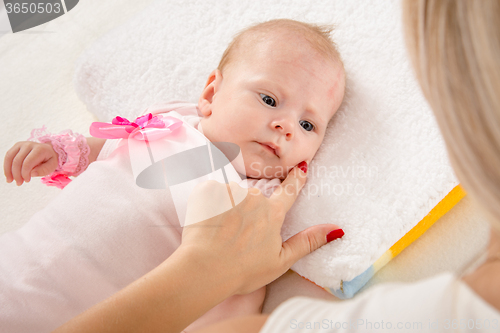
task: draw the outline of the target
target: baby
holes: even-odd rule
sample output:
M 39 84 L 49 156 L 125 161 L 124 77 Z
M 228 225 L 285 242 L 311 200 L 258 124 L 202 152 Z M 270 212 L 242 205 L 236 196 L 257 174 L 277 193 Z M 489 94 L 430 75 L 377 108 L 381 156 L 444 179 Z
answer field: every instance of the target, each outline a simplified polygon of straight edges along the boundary
M 164 261 L 181 244 L 180 222 L 171 217 L 174 207 L 168 190 L 148 190 L 135 185 L 125 140 L 110 140 L 87 138 L 89 150 L 81 143 L 80 160 L 74 161 L 73 175 L 81 174 L 64 189 L 59 196 L 18 231 L 0 237 L 0 308 L 7 309 L 0 314 L 1 326 L 9 332 L 42 331 L 51 330 L 126 286 Z M 212 142 L 230 142 L 239 146 L 242 158 L 236 160 L 233 167 L 269 195 L 269 184 L 275 184 L 286 177 L 289 170 L 298 164 L 305 171 L 322 142 L 328 122 L 338 109 L 344 96 L 345 76 L 342 63 L 328 32 L 319 27 L 290 20 L 274 20 L 250 27 L 236 36 L 224 53 L 218 68 L 211 73 L 196 106 L 180 103 L 168 104 L 146 110 L 156 115 L 168 112 L 192 127 L 192 131 Z M 21 142 L 16 144 L 5 156 L 4 171 L 8 182 L 15 181 L 19 185 L 35 176 L 46 176 L 61 168 L 60 154 L 66 154 L 68 162 L 73 153 L 54 150 L 54 143 Z M 228 317 L 260 312 L 265 294 L 265 287 L 250 294 L 234 296 L 221 303 L 187 328 L 186 332 Z M 190 115 L 193 110 L 202 117 L 199 121 Z M 86 158 L 91 163 L 84 172 Z M 274 179 L 268 183 L 258 179 Z

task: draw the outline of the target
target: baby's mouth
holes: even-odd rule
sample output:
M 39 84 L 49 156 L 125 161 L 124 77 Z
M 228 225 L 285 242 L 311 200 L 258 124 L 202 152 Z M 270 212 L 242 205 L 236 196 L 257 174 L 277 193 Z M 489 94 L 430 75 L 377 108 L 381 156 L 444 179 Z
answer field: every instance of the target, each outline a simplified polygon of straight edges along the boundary
M 267 142 L 262 142 L 264 143 L 258 142 L 256 143 L 258 143 L 266 150 L 272 153 L 278 157 L 279 157 L 279 147 L 271 143 Z

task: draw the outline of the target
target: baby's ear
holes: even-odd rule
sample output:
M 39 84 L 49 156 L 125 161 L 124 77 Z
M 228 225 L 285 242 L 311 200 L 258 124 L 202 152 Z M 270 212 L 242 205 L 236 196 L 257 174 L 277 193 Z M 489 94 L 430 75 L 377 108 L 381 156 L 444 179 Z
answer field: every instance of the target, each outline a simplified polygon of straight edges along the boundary
M 210 116 L 212 112 L 212 103 L 215 96 L 219 88 L 220 84 L 222 80 L 222 75 L 219 69 L 215 69 L 210 75 L 208 79 L 204 89 L 199 99 L 198 107 L 204 117 Z

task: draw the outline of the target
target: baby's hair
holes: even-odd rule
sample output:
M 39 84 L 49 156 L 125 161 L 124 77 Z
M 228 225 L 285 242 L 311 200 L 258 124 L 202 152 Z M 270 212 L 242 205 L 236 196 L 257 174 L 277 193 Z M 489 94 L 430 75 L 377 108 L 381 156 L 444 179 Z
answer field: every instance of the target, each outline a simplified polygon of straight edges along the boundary
M 280 29 L 284 29 L 290 31 L 301 34 L 310 45 L 322 55 L 326 58 L 338 63 L 344 68 L 342 60 L 334 42 L 331 38 L 331 34 L 333 30 L 333 26 L 329 25 L 316 25 L 288 19 L 277 19 L 257 24 L 243 30 L 236 35 L 226 49 L 220 61 L 218 68 L 221 72 L 234 60 L 234 54 L 245 40 L 249 39 L 255 43 L 263 40 L 268 32 Z

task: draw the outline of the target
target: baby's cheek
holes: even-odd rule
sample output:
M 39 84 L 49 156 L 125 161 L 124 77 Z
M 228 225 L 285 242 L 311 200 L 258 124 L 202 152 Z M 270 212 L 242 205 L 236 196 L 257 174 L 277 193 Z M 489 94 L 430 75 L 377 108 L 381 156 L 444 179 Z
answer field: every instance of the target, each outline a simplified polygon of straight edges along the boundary
M 312 160 L 319 149 L 320 146 L 323 140 L 319 140 L 315 140 L 314 142 L 304 146 L 302 150 L 301 148 L 302 154 L 297 154 L 295 161 L 298 161 L 294 164 L 297 164 L 303 161 L 305 161 L 309 164 Z

